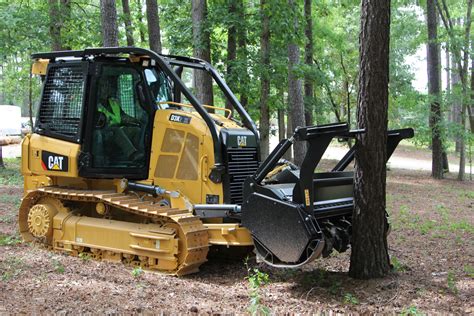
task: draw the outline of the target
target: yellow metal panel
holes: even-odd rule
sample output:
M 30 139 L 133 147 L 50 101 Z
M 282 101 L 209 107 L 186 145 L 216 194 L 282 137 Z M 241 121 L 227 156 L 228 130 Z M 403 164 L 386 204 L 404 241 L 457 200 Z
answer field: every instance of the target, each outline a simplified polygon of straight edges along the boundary
M 38 59 L 37 61 L 36 59 L 32 66 L 31 73 L 34 75 L 46 75 L 47 69 L 48 63 L 49 65 L 49 60 L 47 59 Z
M 161 152 L 178 153 L 181 151 L 184 141 L 184 137 L 185 133 L 184 131 L 168 128 L 167 127 L 161 148 Z
M 188 180 L 198 180 L 198 170 L 199 148 L 199 138 L 189 132 L 186 137 L 185 146 L 181 158 L 176 177 L 179 179 Z
M 246 228 L 242 227 L 238 224 L 228 223 L 222 223 L 216 224 L 204 223 L 204 226 L 208 229 L 209 239 L 211 245 L 243 246 L 252 246 L 253 244 L 252 238 L 250 232 Z
M 31 173 L 38 175 L 44 175 L 64 177 L 78 177 L 78 157 L 80 150 L 80 145 L 73 143 L 36 134 L 32 134 L 30 139 L 29 148 L 29 163 L 28 163 Z M 42 151 L 46 151 L 63 156 L 68 157 L 68 171 L 63 171 L 45 170 L 45 168 L 42 164 Z
M 163 154 L 159 156 L 157 166 L 155 172 L 155 177 L 160 178 L 173 178 L 178 160 L 178 156 L 176 155 L 163 155 Z

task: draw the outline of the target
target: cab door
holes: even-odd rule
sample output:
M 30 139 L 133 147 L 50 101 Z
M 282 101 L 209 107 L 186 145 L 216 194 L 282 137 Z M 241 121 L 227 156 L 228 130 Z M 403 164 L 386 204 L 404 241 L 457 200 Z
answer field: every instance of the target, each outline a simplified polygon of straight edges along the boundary
M 95 63 L 96 74 L 91 81 L 91 91 L 87 116 L 86 131 L 83 149 L 84 154 L 80 162 L 80 175 L 85 177 L 102 178 L 113 178 L 146 179 L 148 175 L 148 170 L 151 136 L 152 118 L 154 111 L 151 102 L 147 102 L 143 73 L 141 68 L 129 62 L 121 62 L 107 63 Z

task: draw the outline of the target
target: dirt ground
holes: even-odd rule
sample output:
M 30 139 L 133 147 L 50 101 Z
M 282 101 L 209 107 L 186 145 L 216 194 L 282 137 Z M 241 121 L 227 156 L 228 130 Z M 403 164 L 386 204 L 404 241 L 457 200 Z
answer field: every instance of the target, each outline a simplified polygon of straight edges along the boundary
M 474 314 L 474 182 L 461 183 L 453 179 L 433 181 L 426 172 L 392 170 L 388 172 L 387 205 L 391 216 L 392 232 L 389 237 L 389 246 L 394 272 L 385 278 L 367 281 L 350 279 L 348 274 L 350 251 L 343 254 L 334 253 L 329 259 L 319 259 L 299 270 L 274 269 L 258 264 L 251 258 L 248 264 L 251 268 L 255 267 L 269 276 L 269 283 L 259 288 L 260 306 L 266 306 L 271 313 L 299 313 L 332 312 L 419 314 Z M 211 260 L 202 267 L 199 273 L 181 278 L 147 271 L 139 273 L 124 265 L 93 261 L 50 252 L 35 246 L 18 242 L 16 214 L 22 192 L 21 183 L 13 185 L 0 184 L 0 313 L 202 313 L 206 314 L 247 313 L 251 298 L 246 268 L 242 260 Z

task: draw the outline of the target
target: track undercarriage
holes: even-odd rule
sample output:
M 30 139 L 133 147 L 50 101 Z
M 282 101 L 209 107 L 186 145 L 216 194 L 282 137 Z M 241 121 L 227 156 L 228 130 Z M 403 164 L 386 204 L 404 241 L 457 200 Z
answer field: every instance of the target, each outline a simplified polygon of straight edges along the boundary
M 23 200 L 19 215 L 20 232 L 25 241 L 37 241 L 51 247 L 55 250 L 67 252 L 72 255 L 78 256 L 85 254 L 95 259 L 119 262 L 179 275 L 184 275 L 198 271 L 199 266 L 206 261 L 209 246 L 207 229 L 203 225 L 200 219 L 187 210 L 181 210 L 157 203 L 143 196 L 107 191 L 77 190 L 52 187 L 45 187 L 28 193 Z

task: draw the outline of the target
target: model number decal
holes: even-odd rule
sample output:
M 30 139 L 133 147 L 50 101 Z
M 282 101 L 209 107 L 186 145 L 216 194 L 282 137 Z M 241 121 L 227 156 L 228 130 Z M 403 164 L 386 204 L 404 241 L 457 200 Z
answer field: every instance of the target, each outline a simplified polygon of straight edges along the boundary
M 46 151 L 42 151 L 42 159 L 41 163 L 44 170 L 58 171 L 67 172 L 68 170 L 68 157 L 50 152 Z
M 170 121 L 175 122 L 186 124 L 190 124 L 191 118 L 191 117 L 175 114 L 171 114 L 169 118 Z

